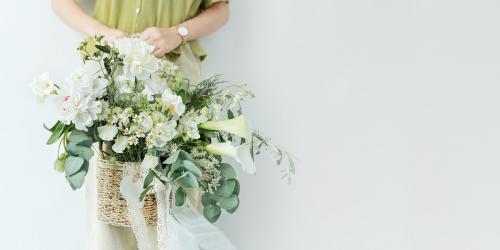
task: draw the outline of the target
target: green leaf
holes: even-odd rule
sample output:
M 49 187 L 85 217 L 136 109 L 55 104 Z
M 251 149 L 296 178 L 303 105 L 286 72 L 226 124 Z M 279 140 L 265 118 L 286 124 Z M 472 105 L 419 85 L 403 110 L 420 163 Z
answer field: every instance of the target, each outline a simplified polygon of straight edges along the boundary
M 175 162 L 170 166 L 170 167 L 169 171 L 167 175 L 169 178 L 173 178 L 172 177 L 176 171 L 182 167 L 182 160 L 180 160 Z
M 85 132 L 78 130 L 73 130 L 68 137 L 68 140 L 77 144 L 86 141 L 92 141 L 92 140 Z
M 194 160 L 189 153 L 186 152 L 182 150 L 179 150 L 179 158 L 183 160 L 187 160 L 193 162 L 194 162 Z
M 185 189 L 194 188 L 198 188 L 199 186 L 198 180 L 196 178 L 191 172 L 186 172 L 175 180 Z
M 184 188 L 179 187 L 176 192 L 175 195 L 175 205 L 178 206 L 182 206 L 185 202 L 186 198 L 186 194 L 183 189 Z
M 230 164 L 226 163 L 221 163 L 220 166 L 221 176 L 226 178 L 228 179 L 232 179 L 237 177 L 236 173 L 234 169 Z
M 166 164 L 172 164 L 177 161 L 179 154 L 179 150 L 175 152 L 166 159 L 163 163 Z
M 221 209 L 219 206 L 215 205 L 208 205 L 204 207 L 203 212 L 204 217 L 210 222 L 213 223 L 217 221 L 221 214 Z
M 221 198 L 220 204 L 223 209 L 232 214 L 233 213 L 236 211 L 239 206 L 239 196 L 234 194 L 229 197 L 225 198 Z
M 78 156 L 88 161 L 92 158 L 94 153 L 92 149 L 83 145 L 78 145 L 74 142 L 70 142 L 67 146 L 67 148 L 66 148 L 68 152 L 69 153 L 74 156 Z
M 236 179 L 232 179 L 234 180 L 236 184 L 233 194 L 239 195 L 240 193 L 240 184 L 238 180 Z
M 53 131 L 57 128 L 56 127 L 62 122 L 58 121 L 50 128 L 49 128 L 44 124 L 43 123 L 43 127 L 47 130 L 51 132 L 55 132 Z
M 81 188 L 84 182 L 85 178 L 87 172 L 84 170 L 82 170 L 68 177 L 67 178 L 68 182 L 69 182 L 72 189 L 75 190 Z
M 62 123 L 58 123 L 54 129 L 54 130 L 52 133 L 52 134 L 46 143 L 49 145 L 54 143 L 57 142 L 64 132 L 66 125 Z
M 146 187 L 141 193 L 139 199 L 139 201 L 143 201 L 146 196 L 148 193 L 153 187 L 153 185 L 150 185 Z
M 213 205 L 217 205 L 217 196 L 214 195 L 210 193 L 206 192 L 204 194 L 203 192 L 201 203 L 202 201 L 203 206 L 206 206 L 210 204 Z
M 186 160 L 184 160 L 183 163 L 184 168 L 188 171 L 195 175 L 195 176 L 200 177 L 202 176 L 202 173 L 198 166 L 196 166 L 193 162 Z
M 105 53 L 110 53 L 111 51 L 109 47 L 110 46 L 97 45 L 99 44 L 95 45 L 96 48 Z
M 70 176 L 78 172 L 82 167 L 84 163 L 84 159 L 80 157 L 73 156 L 69 156 L 65 161 L 64 167 L 66 176 Z
M 232 111 L 228 109 L 227 114 L 228 119 L 233 119 L 235 117 Z
M 226 197 L 226 198 L 231 196 L 234 193 L 236 185 L 236 181 L 234 179 L 230 179 L 228 180 L 224 180 L 220 181 L 220 185 L 216 191 L 216 194 L 219 196 Z
M 150 170 L 148 174 L 147 175 L 144 180 L 143 187 L 144 189 L 151 185 L 153 181 L 155 176 L 154 171 Z

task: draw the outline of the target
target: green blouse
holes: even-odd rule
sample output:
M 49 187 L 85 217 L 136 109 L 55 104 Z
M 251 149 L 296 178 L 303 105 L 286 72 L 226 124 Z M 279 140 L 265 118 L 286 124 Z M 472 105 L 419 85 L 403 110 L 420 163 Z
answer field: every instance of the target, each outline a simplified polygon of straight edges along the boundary
M 171 27 L 182 23 L 196 16 L 203 10 L 218 2 L 228 2 L 228 0 L 96 0 L 94 12 L 95 18 L 107 26 L 127 32 L 131 34 L 135 33 L 139 33 L 150 27 Z M 206 55 L 204 50 L 197 40 L 188 43 L 196 56 L 203 60 Z M 178 48 L 171 53 L 179 55 L 181 52 L 181 48 Z

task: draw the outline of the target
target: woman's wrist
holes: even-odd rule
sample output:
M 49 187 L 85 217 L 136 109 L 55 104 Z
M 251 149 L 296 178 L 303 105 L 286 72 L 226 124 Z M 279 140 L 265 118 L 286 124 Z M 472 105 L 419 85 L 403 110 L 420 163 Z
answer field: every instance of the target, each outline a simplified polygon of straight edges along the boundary
M 178 46 L 182 45 L 183 41 L 184 41 L 182 37 L 178 32 L 178 27 L 176 26 L 172 27 L 167 28 L 169 33 L 175 40 L 176 41 L 176 45 Z

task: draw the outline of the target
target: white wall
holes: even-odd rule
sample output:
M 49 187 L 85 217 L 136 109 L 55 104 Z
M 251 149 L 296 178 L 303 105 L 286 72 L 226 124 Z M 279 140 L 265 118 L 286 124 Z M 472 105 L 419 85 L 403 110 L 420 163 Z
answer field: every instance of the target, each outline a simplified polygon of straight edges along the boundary
M 387 250 L 500 249 L 500 201 L 498 193 L 500 189 L 500 121 L 498 114 L 500 87 L 500 28 L 500 2 L 492 0 L 432 0 L 274 1 L 258 0 L 254 1 L 233 1 L 231 22 L 216 35 L 205 40 L 209 56 L 204 66 L 206 75 L 224 72 L 228 80 L 248 82 L 259 96 L 246 110 L 256 126 L 287 147 L 301 159 L 296 177 L 291 187 L 280 181 L 277 169 L 265 159 L 259 160 L 258 177 L 242 176 L 242 206 L 234 216 L 225 216 L 219 224 L 242 250 Z M 44 71 L 53 72 L 55 77 L 63 77 L 79 63 L 74 51 L 80 36 L 65 27 L 51 14 L 48 1 L 4 1 L 1 19 L 0 73 L 4 87 L 0 99 L 2 109 L 0 150 L 3 161 L 0 177 L 0 249 L 81 250 L 84 240 L 83 193 L 70 191 L 63 177 L 51 170 L 55 149 L 43 145 L 47 135 L 40 127 L 42 121 L 50 121 L 56 116 L 46 107 L 36 105 L 28 87 L 32 76 Z

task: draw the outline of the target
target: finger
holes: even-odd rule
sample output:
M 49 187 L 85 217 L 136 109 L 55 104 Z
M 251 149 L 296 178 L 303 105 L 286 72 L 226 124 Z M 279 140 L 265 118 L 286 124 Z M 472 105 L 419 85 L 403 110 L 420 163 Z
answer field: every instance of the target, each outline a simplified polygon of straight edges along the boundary
M 158 58 L 159 58 L 163 57 L 166 53 L 166 50 L 162 48 L 157 50 L 152 54 Z
M 144 39 L 146 42 L 150 44 L 155 46 L 156 48 L 156 39 L 155 39 L 151 36 L 147 37 L 149 38 Z
M 145 40 L 149 38 L 151 35 L 156 29 L 155 27 L 151 27 L 149 28 L 148 28 L 141 33 L 140 37 Z

